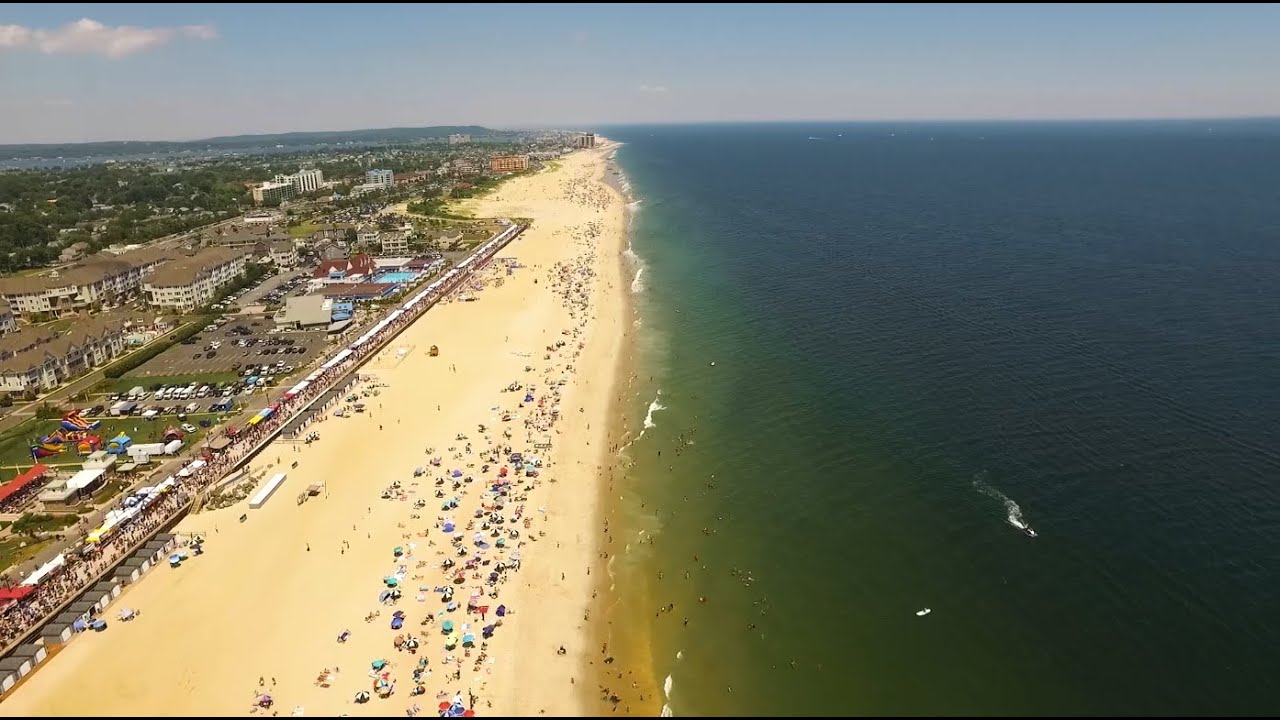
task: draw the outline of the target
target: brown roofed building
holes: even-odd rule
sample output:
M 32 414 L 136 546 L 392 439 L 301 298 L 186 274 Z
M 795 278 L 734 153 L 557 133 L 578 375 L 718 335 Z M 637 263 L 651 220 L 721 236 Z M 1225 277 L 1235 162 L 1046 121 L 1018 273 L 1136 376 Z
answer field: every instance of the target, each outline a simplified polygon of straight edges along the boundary
M 125 350 L 127 331 L 140 320 L 129 313 L 116 311 L 81 317 L 64 333 L 38 328 L 28 328 L 0 338 L 0 392 L 19 394 L 49 390 L 112 360 Z
M 144 276 L 160 263 L 174 255 L 174 251 L 162 248 L 146 248 L 116 256 L 102 253 L 91 257 L 80 263 L 38 275 L 20 276 L 0 278 L 0 296 L 9 302 L 14 313 L 28 318 L 43 315 L 63 316 L 88 309 L 95 309 L 118 304 L 138 291 Z
M 216 296 L 219 289 L 243 276 L 249 255 L 245 250 L 232 248 L 216 247 L 203 250 L 194 255 L 173 260 L 160 266 L 145 281 L 143 288 L 147 302 L 155 306 L 174 308 L 183 311 L 189 311 L 209 304 Z

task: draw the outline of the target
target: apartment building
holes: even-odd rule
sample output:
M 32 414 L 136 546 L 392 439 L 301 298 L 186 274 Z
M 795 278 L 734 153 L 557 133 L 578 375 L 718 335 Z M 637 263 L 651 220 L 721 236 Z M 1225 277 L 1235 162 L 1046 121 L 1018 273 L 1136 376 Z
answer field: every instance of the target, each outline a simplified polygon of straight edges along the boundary
M 277 241 L 271 243 L 269 247 L 269 253 L 272 260 L 278 267 L 294 267 L 298 262 L 298 257 L 296 245 L 290 241 Z
M 277 180 L 256 184 L 251 191 L 252 197 L 255 204 L 286 200 L 295 196 L 296 192 L 293 182 L 289 180 Z
M 129 327 L 138 321 L 127 313 L 114 312 L 82 317 L 65 333 L 40 328 L 28 328 L 0 337 L 0 393 L 16 394 L 37 393 L 50 390 L 95 368 L 104 365 L 125 351 Z
M 12 313 L 29 319 L 78 313 L 83 310 L 96 309 L 116 305 L 139 291 L 143 278 L 164 262 L 175 256 L 175 251 L 167 248 L 145 248 L 117 256 L 100 254 L 78 264 L 37 275 L 19 276 L 0 278 L 0 298 L 8 302 Z
M 408 234 L 402 231 L 397 231 L 394 230 L 381 232 L 379 235 L 382 253 L 386 255 L 404 255 L 408 254 L 409 248 Z
M 217 295 L 219 289 L 243 276 L 250 253 L 242 249 L 221 247 L 214 247 L 202 251 L 194 255 L 173 260 L 157 269 L 144 283 L 143 288 L 147 302 L 155 306 L 172 308 L 182 311 L 189 311 L 209 304 Z
M 394 174 L 392 170 L 388 169 L 374 169 L 366 172 L 366 186 L 371 186 L 375 189 L 387 189 L 392 187 L 394 183 Z
M 472 137 L 468 134 L 452 134 L 448 136 L 448 145 L 458 145 L 470 143 Z
M 498 155 L 490 158 L 490 171 L 496 173 L 506 173 L 523 171 L 528 169 L 529 165 L 529 160 L 527 156 L 521 155 Z
M 575 140 L 575 147 L 581 149 L 589 149 L 595 147 L 595 137 L 594 133 L 582 133 Z
M 17 323 L 10 304 L 7 300 L 0 298 L 0 335 L 18 330 Z

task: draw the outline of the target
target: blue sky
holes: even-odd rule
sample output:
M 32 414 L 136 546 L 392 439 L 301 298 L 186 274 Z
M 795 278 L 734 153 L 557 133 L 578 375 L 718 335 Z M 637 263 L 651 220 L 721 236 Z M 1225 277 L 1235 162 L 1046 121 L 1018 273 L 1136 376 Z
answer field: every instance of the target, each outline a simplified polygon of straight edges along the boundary
M 930 6 L 712 5 L 704 6 L 510 5 L 406 6 L 341 3 L 329 5 L 4 5 L 0 10 L 0 143 L 144 139 L 188 139 L 227 134 L 475 123 L 495 127 L 588 127 L 614 123 L 787 120 L 1223 117 L 1280 115 L 1280 6 L 1214 5 L 1184 6 Z

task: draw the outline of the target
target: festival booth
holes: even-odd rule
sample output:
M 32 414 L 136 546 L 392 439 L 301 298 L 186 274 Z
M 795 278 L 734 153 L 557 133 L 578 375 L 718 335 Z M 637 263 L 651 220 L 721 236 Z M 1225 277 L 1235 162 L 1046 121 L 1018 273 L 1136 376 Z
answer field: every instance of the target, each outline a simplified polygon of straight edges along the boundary
M 0 486 L 0 504 L 20 491 L 24 488 L 33 483 L 42 480 L 49 470 L 47 466 L 38 463 L 16 477 L 8 483 Z
M 19 646 L 10 657 L 25 658 L 31 663 L 33 669 L 47 658 L 48 654 L 47 648 L 37 643 L 31 642 Z
M 65 563 L 65 554 L 60 554 L 50 560 L 29 575 L 21 584 L 27 586 L 36 586 L 46 578 L 51 573 Z

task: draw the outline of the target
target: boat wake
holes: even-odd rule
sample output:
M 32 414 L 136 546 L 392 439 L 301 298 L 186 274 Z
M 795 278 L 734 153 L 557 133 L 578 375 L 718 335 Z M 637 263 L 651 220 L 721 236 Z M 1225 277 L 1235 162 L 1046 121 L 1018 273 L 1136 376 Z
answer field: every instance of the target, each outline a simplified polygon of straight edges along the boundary
M 1037 532 L 1027 523 L 1018 504 L 999 490 L 986 482 L 987 473 L 985 471 L 976 476 L 973 482 L 974 487 L 981 493 L 1003 503 L 1006 511 L 1006 517 L 1008 524 L 1024 533 L 1029 537 L 1034 538 L 1038 536 Z

